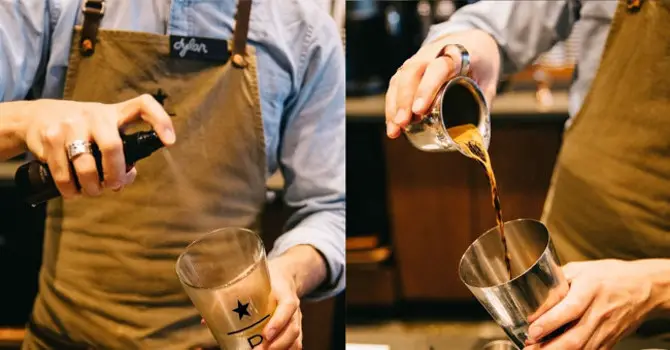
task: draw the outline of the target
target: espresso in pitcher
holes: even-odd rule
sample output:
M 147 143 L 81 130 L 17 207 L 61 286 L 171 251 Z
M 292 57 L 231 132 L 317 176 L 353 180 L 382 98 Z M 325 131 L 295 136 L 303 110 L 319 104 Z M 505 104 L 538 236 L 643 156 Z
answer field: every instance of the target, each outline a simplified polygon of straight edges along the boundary
M 504 258 L 508 274 L 510 279 L 512 278 L 511 269 L 511 261 L 504 232 L 504 224 L 496 180 L 492 167 L 489 155 L 486 149 L 481 135 L 478 129 L 472 124 L 465 124 L 451 127 L 447 130 L 452 139 L 462 151 L 465 155 L 478 161 L 485 169 L 490 184 L 493 204 L 496 214 L 496 219 L 500 234 L 504 250 Z

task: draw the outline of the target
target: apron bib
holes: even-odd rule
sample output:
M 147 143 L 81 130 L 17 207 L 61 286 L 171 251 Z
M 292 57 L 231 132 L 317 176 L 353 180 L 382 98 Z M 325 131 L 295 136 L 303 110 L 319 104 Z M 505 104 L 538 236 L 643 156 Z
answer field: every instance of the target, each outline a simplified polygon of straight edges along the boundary
M 557 161 L 542 220 L 547 224 L 562 262 L 610 258 L 625 259 L 670 258 L 670 0 L 645 0 L 637 10 L 628 8 L 626 1 L 620 1 L 604 51 L 601 65 L 592 87 L 575 121 L 565 135 L 564 143 Z
M 205 326 L 200 324 L 200 316 L 181 287 L 175 271 L 176 258 L 189 243 L 213 229 L 230 226 L 258 229 L 259 216 L 265 201 L 266 157 L 254 47 L 246 45 L 251 1 L 239 0 L 234 35 L 231 45 L 221 40 L 173 37 L 145 33 L 97 29 L 101 15 L 87 13 L 82 28 L 75 28 L 64 94 L 65 99 L 86 102 L 116 103 L 147 93 L 152 94 L 173 117 L 177 138 L 175 145 L 137 163 L 138 175 L 135 183 L 118 193 L 109 192 L 98 198 L 82 198 L 70 201 L 55 200 L 49 203 L 39 291 L 24 349 L 63 348 L 70 342 L 82 348 L 127 349 L 185 349 L 214 345 L 215 341 Z

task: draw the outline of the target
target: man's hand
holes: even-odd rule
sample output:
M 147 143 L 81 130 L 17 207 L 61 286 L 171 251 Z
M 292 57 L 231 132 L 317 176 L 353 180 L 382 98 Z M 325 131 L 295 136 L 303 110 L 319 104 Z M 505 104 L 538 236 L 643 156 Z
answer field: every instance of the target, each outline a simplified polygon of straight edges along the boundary
M 263 330 L 263 336 L 265 340 L 260 346 L 259 350 L 298 350 L 303 349 L 302 340 L 302 314 L 300 308 L 300 298 L 315 289 L 323 282 L 327 275 L 326 263 L 319 252 L 310 245 L 299 245 L 289 249 L 281 255 L 268 261 L 268 266 L 272 289 L 272 296 L 277 300 L 277 306 L 274 313 Z M 205 324 L 204 318 L 201 322 Z
M 171 120 L 160 104 L 149 95 L 144 95 L 116 104 L 89 103 L 60 100 L 40 100 L 28 102 L 16 102 L 22 118 L 18 118 L 17 136 L 38 159 L 48 164 L 58 190 L 64 198 L 70 198 L 78 194 L 66 151 L 67 145 L 77 140 L 96 143 L 102 154 L 102 164 L 105 184 L 100 183 L 94 157 L 90 154 L 82 154 L 74 158 L 72 162 L 83 193 L 92 196 L 100 195 L 104 186 L 117 191 L 132 182 L 135 176 L 135 169 L 127 173 L 121 138 L 119 134 L 119 129 L 130 122 L 142 119 L 152 126 L 164 144 L 169 146 L 175 142 L 175 134 Z M 5 109 L 13 107 L 9 104 L 5 104 Z
M 302 315 L 300 307 L 300 300 L 297 293 L 297 285 L 294 276 L 290 273 L 291 267 L 285 265 L 281 258 L 268 261 L 273 296 L 277 301 L 277 307 L 273 315 L 264 329 L 263 333 L 264 337 L 267 341 L 262 344 L 262 349 L 273 350 L 302 349 Z
M 643 320 L 663 302 L 655 289 L 654 280 L 651 276 L 655 274 L 653 267 L 644 260 L 628 262 L 619 260 L 600 260 L 567 264 L 563 269 L 566 277 L 570 284 L 570 289 L 565 298 L 530 324 L 527 350 L 560 350 L 582 349 L 587 350 L 610 349 L 623 337 L 636 329 Z M 564 333 L 546 343 L 537 343 L 538 340 L 564 325 L 574 322 L 576 323 Z
M 268 342 L 263 344 L 262 350 L 295 350 L 302 349 L 302 314 L 300 308 L 300 298 L 317 288 L 324 280 L 327 274 L 326 264 L 320 253 L 310 245 L 299 245 L 289 249 L 280 256 L 268 261 L 273 294 L 277 301 L 277 309 L 262 332 Z
M 427 113 L 440 87 L 459 72 L 461 67 L 460 52 L 456 49 L 451 51 L 445 56 L 436 57 L 447 44 L 461 44 L 469 51 L 471 61 L 469 76 L 475 80 L 482 90 L 489 105 L 495 95 L 500 67 L 500 58 L 497 44 L 489 34 L 479 30 L 470 30 L 441 37 L 428 44 L 424 45 L 416 54 L 407 60 L 391 79 L 386 95 L 385 113 L 386 117 L 387 135 L 392 138 L 398 137 L 401 130 L 407 126 L 415 115 L 423 115 Z

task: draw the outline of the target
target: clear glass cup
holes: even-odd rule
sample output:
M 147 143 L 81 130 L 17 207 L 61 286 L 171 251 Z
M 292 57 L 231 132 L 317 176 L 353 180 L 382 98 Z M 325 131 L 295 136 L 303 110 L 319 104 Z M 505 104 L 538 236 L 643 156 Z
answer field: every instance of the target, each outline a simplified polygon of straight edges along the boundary
M 253 231 L 242 228 L 224 228 L 210 232 L 189 245 L 179 257 L 176 264 L 176 271 L 183 287 L 206 322 L 209 329 L 222 349 L 255 349 L 265 340 L 261 333 L 276 308 L 276 302 L 271 295 L 271 286 L 265 249 L 261 238 Z

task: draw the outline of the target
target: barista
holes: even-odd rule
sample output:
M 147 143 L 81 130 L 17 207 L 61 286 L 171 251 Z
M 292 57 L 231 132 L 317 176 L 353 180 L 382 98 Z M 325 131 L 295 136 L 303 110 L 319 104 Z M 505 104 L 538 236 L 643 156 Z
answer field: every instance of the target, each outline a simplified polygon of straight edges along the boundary
M 50 167 L 63 198 L 48 203 L 43 263 L 38 292 L 23 349 L 103 348 L 108 349 L 189 349 L 212 346 L 215 342 L 180 285 L 173 268 L 177 257 L 186 245 L 212 229 L 230 226 L 258 229 L 258 219 L 266 198 L 266 178 L 280 168 L 286 180 L 285 197 L 288 205 L 297 209 L 269 255 L 272 291 L 279 305 L 263 331 L 264 346 L 273 349 L 302 349 L 300 299 L 323 299 L 343 291 L 345 199 L 344 178 L 344 57 L 338 30 L 329 15 L 310 0 L 292 2 L 229 0 L 215 2 L 154 0 L 84 1 L 74 0 L 52 0 L 37 2 L 0 2 L 0 134 L 0 157 L 5 159 L 29 150 Z M 180 192 L 164 157 L 157 154 L 138 163 L 136 169 L 126 174 L 118 129 L 142 118 L 158 132 L 190 190 Z M 90 150 L 81 146 L 93 140 L 101 147 L 105 182 L 99 184 Z M 21 101 L 31 88 L 39 100 Z M 73 184 L 74 173 L 83 185 L 80 193 Z M 74 163 L 74 172 L 68 171 L 68 159 Z M 108 189 L 123 191 L 102 194 Z
M 520 71 L 559 41 L 566 39 L 578 19 L 585 34 L 579 52 L 576 79 L 570 91 L 570 117 L 542 218 L 551 232 L 561 260 L 568 263 L 563 269 L 572 286 L 564 299 L 530 325 L 530 349 L 609 349 L 623 337 L 645 322 L 638 332 L 670 333 L 667 321 L 655 329 L 652 318 L 670 315 L 670 117 L 670 33 L 670 0 L 648 1 L 617 1 L 540 0 L 536 1 L 482 1 L 462 8 L 447 22 L 434 26 L 421 49 L 402 66 L 392 79 L 386 97 L 387 136 L 395 139 L 410 121 L 412 114 L 424 115 L 440 86 L 461 70 L 461 53 L 454 44 L 461 44 L 470 54 L 469 74 L 481 87 L 489 104 L 494 98 L 499 77 Z M 542 337 L 571 322 L 576 324 L 552 342 L 537 343 Z

